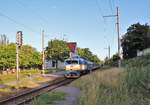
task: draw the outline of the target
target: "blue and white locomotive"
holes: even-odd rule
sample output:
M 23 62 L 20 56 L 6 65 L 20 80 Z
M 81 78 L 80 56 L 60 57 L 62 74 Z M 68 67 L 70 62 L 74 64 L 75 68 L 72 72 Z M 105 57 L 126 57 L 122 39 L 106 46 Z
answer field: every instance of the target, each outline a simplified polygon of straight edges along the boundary
M 65 71 L 66 69 L 65 77 L 68 78 L 76 78 L 80 77 L 81 74 L 89 72 L 92 70 L 93 70 L 94 66 L 95 65 L 91 62 L 85 59 L 78 56 L 74 56 L 76 57 L 69 58 L 65 60 Z

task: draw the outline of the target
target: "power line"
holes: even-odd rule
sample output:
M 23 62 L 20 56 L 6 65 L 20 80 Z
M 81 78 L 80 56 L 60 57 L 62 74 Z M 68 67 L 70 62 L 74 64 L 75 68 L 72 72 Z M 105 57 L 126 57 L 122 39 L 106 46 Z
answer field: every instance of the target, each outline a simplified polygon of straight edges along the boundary
M 101 6 L 98 0 L 95 0 L 96 5 L 100 14 L 103 19 L 104 19 L 103 16 L 103 15 L 102 11 Z
M 113 11 L 112 0 L 108 0 L 111 12 L 113 13 Z
M 22 27 L 31 31 L 35 33 L 39 33 L 37 32 L 33 29 L 30 27 L 29 27 L 26 25 L 17 21 L 9 16 L 4 14 L 1 12 L 0 11 L 0 16 L 5 18 L 18 25 Z
M 45 23 L 48 23 L 47 19 L 43 18 L 38 12 L 34 10 L 29 6 L 26 5 L 19 0 L 17 0 L 15 1 L 23 7 L 27 9 L 33 14 Z M 43 23 L 42 24 L 43 26 Z
M 115 1 L 114 0 L 110 0 L 112 1 L 112 7 L 116 8 L 114 7 L 117 7 L 115 5 Z
M 105 44 L 107 41 L 107 45 L 109 43 L 110 44 L 109 40 L 108 42 L 109 39 L 107 38 L 108 34 L 108 30 L 106 28 L 106 24 L 107 26 L 106 20 L 103 16 L 103 15 L 102 11 L 101 6 L 98 0 L 95 0 L 96 4 L 97 7 L 101 17 L 102 17 L 102 19 L 104 26 L 103 24 L 104 28 L 103 26 L 104 30 L 104 35 L 105 33 L 104 38 L 104 40 L 103 40 Z M 109 52 L 109 56 L 108 56 L 110 59 L 110 48 L 108 46 L 109 51 L 108 49 Z
M 104 16 L 103 18 L 103 13 L 101 7 L 101 6 L 98 0 L 95 0 L 96 5 L 100 14 L 100 16 L 102 19 L 104 26 L 104 31 L 106 31 L 106 26 L 105 28 L 106 22 Z
M 107 33 L 106 24 L 107 26 L 106 20 L 103 16 L 103 14 L 101 6 L 98 0 L 95 0 L 96 5 L 100 14 L 100 17 L 102 17 L 103 24 L 104 28 L 103 26 L 104 30 L 104 33 L 106 34 Z M 106 36 L 108 35 L 105 35 L 104 34 L 104 38 L 107 39 L 107 37 Z

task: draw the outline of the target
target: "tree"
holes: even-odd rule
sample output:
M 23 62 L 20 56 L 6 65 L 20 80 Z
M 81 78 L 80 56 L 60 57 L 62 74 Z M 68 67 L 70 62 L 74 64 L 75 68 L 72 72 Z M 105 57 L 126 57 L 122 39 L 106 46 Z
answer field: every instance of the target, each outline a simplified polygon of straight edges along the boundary
M 95 55 L 88 49 L 90 48 L 77 48 L 78 55 L 92 62 L 99 63 L 101 62 L 99 58 L 98 59 L 97 55 Z
M 144 25 L 139 24 L 141 23 L 137 23 L 132 25 L 127 29 L 127 33 L 122 37 L 121 44 L 123 51 L 123 56 L 125 59 L 132 58 L 136 56 L 137 56 L 137 50 L 142 50 L 146 48 L 150 47 L 150 26 L 146 24 Z
M 37 67 L 36 68 L 40 66 L 42 63 L 41 56 L 39 52 L 37 51 L 36 50 L 36 49 L 28 45 L 23 45 L 21 49 L 19 51 L 19 63 L 21 68 L 28 68 L 35 67 L 33 68 Z M 15 68 L 16 66 L 16 44 L 12 43 L 11 44 L 5 45 L 0 45 L 0 70 L 5 70 L 9 68 L 10 69 Z
M 105 57 L 104 62 L 105 65 L 110 65 L 112 61 L 112 59 L 110 59 L 107 57 Z
M 90 52 L 89 48 L 78 48 L 77 51 L 78 51 L 78 55 L 86 59 L 91 60 L 93 55 L 91 51 Z
M 114 54 L 109 60 L 107 56 L 105 59 L 105 64 L 107 65 L 114 66 L 118 66 L 118 61 L 120 58 L 118 54 L 119 53 Z
M 69 49 L 66 42 L 62 40 L 60 40 L 54 39 L 56 40 L 52 40 L 48 42 L 48 47 L 46 49 L 46 58 L 49 60 L 54 60 L 56 63 L 56 68 L 57 66 L 57 62 L 58 60 L 63 61 L 67 58 L 69 57 Z M 100 63 L 100 62 L 99 58 L 90 51 L 89 48 L 77 48 L 78 55 L 84 58 L 96 63 Z
M 6 70 L 8 68 L 15 68 L 16 64 L 15 61 L 16 63 L 16 49 L 15 44 L 12 43 L 8 45 L 0 45 L 0 50 L 1 48 L 0 53 L 0 70 Z
M 19 64 L 20 62 L 20 67 L 23 68 L 36 68 L 40 66 L 41 64 L 42 66 L 42 62 L 41 55 L 36 49 L 29 45 L 23 45 L 20 50 L 19 55 L 20 60 Z
M 98 64 L 102 63 L 102 61 L 97 57 L 98 56 L 93 54 L 92 57 L 91 61 Z
M 48 42 L 48 47 L 46 49 L 46 58 L 49 60 L 54 60 L 56 63 L 56 67 L 57 69 L 57 64 L 58 60 L 63 61 L 67 58 L 69 57 L 69 49 L 66 42 L 62 40 L 60 40 L 54 39 L 56 40 L 52 40 Z
M 4 44 L 2 45 L 6 44 L 5 45 L 9 43 L 9 41 L 6 35 L 5 34 L 1 34 L 3 35 L 0 35 L 0 44 Z

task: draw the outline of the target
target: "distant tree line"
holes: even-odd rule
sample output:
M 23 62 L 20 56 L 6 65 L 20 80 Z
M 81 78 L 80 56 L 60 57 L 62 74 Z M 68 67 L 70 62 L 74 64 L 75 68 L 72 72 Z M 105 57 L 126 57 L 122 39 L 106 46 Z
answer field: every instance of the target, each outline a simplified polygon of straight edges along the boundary
M 38 68 L 40 68 L 42 63 L 41 60 L 41 54 L 33 48 L 31 46 L 27 45 L 23 45 L 19 52 L 19 60 L 20 68 L 23 69 Z M 16 45 L 13 43 L 9 43 L 11 44 L 4 45 L 0 45 L 0 70 L 13 69 L 16 67 Z
M 109 59 L 107 56 L 104 61 L 105 61 L 104 64 L 107 65 L 114 66 L 118 66 L 118 61 L 120 58 L 118 55 L 118 53 L 115 54 Z
M 52 40 L 48 42 L 48 47 L 46 49 L 46 56 L 48 60 L 54 60 L 56 63 L 56 67 L 57 65 L 58 60 L 63 61 L 67 58 L 69 57 L 69 49 L 66 42 L 62 40 L 60 40 L 54 39 L 56 40 Z M 89 48 L 79 48 L 78 46 L 77 51 L 78 55 L 84 58 L 96 63 L 100 63 L 101 62 L 99 58 L 90 51 Z
M 14 43 L 9 43 L 9 41 L 6 35 L 1 35 L 0 38 L 0 70 L 15 69 L 16 67 L 16 44 Z M 23 45 L 19 50 L 19 65 L 21 69 L 39 68 L 41 68 L 42 62 L 42 60 L 41 53 L 36 50 L 36 49 L 29 45 Z M 66 42 L 62 40 L 58 40 L 56 39 L 48 42 L 48 45 L 45 50 L 46 58 L 48 60 L 52 60 L 56 62 L 56 65 L 58 61 L 58 60 L 63 62 L 65 59 L 69 57 L 69 49 Z M 101 62 L 99 58 L 95 55 L 87 48 L 78 48 L 77 50 L 79 55 L 84 58 L 96 63 L 100 63 Z M 57 67 L 57 65 L 55 66 Z
M 79 48 L 78 46 L 77 50 L 78 54 L 82 57 L 92 62 L 99 64 L 102 62 L 98 57 L 98 56 L 92 53 L 89 48 Z
M 0 38 L 0 70 L 15 69 L 16 67 L 16 44 L 14 43 L 7 43 L 9 42 L 7 37 L 5 36 L 7 35 L 1 35 Z M 19 60 L 20 68 L 23 69 L 36 68 L 40 68 L 42 63 L 41 56 L 41 54 L 34 48 L 28 45 L 24 45 L 20 48 L 19 53 Z

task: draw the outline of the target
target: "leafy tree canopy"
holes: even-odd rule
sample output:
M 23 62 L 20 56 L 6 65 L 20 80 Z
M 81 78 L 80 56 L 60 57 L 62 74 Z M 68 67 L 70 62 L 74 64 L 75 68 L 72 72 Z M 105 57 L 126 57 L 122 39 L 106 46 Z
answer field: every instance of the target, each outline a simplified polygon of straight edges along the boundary
M 127 33 L 122 37 L 121 44 L 123 51 L 123 57 L 126 59 L 134 57 L 137 55 L 137 50 L 142 50 L 146 48 L 150 47 L 150 26 L 146 24 L 142 25 L 139 23 L 137 23 L 132 25 L 127 29 Z
M 36 52 L 36 49 L 28 45 L 23 45 L 21 49 L 19 51 L 19 63 L 21 68 L 26 68 L 37 67 L 42 64 L 41 55 L 37 50 Z M 13 43 L 5 45 L 3 45 L 1 43 L 0 48 L 0 70 L 6 70 L 7 68 L 12 69 L 10 68 L 15 68 L 16 66 L 16 45 Z
M 14 44 L 10 44 L 8 45 L 0 45 L 0 70 L 3 70 L 7 68 L 14 68 L 16 65 L 15 61 L 16 63 L 16 48 Z
M 19 62 L 21 67 L 28 67 L 26 68 L 31 67 L 36 67 L 42 64 L 41 54 L 37 51 L 35 51 L 37 50 L 29 45 L 23 45 L 20 50 L 19 59 L 20 57 L 20 62 Z
M 114 66 L 118 66 L 118 61 L 120 58 L 118 54 L 119 53 L 114 54 L 109 60 L 107 56 L 105 59 L 105 64 L 107 65 Z
M 69 49 L 65 41 L 61 40 L 54 39 L 56 40 L 52 40 L 48 42 L 48 48 L 47 46 L 46 51 L 47 59 L 58 60 L 64 61 L 65 59 L 69 57 Z M 97 56 L 98 55 L 94 55 L 89 49 L 90 48 L 77 48 L 78 55 L 84 58 L 96 63 L 100 63 L 101 62 Z
M 98 55 L 94 55 L 89 49 L 90 48 L 77 48 L 78 55 L 84 58 L 89 60 L 90 61 L 97 63 L 101 63 L 100 59 L 96 56 Z
M 63 61 L 66 60 L 64 59 L 69 57 L 69 49 L 65 41 L 61 40 L 54 39 L 56 40 L 52 40 L 48 42 L 48 48 L 47 46 L 46 51 L 47 59 L 50 59 Z

